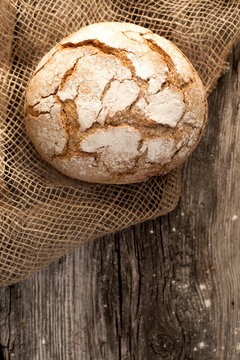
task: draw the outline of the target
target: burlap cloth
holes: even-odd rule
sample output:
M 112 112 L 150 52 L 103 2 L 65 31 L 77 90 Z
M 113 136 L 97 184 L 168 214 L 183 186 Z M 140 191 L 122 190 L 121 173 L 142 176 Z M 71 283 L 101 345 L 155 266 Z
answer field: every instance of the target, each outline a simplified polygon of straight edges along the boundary
M 174 171 L 163 177 L 155 177 L 145 183 L 130 185 L 106 185 L 88 184 L 68 178 L 47 164 L 39 157 L 25 133 L 23 110 L 25 88 L 36 65 L 42 56 L 62 38 L 88 24 L 103 21 L 128 21 L 144 26 L 173 41 L 189 58 L 199 73 L 208 92 L 212 90 L 226 63 L 226 58 L 234 41 L 239 37 L 240 21 L 240 0 L 154 0 L 37 0 L 1 0 L 0 17 L 0 117 L 1 121 L 0 134 L 0 285 L 8 285 L 28 277 L 65 253 L 92 239 L 169 212 L 176 206 L 180 193 L 180 185 L 179 170 Z

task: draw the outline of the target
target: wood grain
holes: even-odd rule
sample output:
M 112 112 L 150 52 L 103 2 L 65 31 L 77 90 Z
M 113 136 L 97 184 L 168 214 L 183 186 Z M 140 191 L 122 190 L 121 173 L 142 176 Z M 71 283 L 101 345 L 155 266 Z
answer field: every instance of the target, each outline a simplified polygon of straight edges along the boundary
M 1 359 L 38 360 L 176 360 L 240 360 L 240 193 L 239 189 L 240 177 L 240 115 L 239 111 L 240 61 L 240 44 L 235 47 L 231 57 L 229 69 L 219 81 L 217 87 L 209 99 L 209 121 L 203 138 L 198 148 L 184 166 L 182 197 L 178 206 L 170 215 L 142 224 L 83 246 L 76 251 L 64 257 L 30 279 L 7 288 L 0 289 L 0 329 Z

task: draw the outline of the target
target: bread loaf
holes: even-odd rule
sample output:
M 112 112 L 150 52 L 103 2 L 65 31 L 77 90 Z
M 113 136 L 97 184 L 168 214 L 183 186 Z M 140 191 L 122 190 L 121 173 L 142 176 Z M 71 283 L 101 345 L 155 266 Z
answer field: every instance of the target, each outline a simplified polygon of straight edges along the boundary
M 207 105 L 204 87 L 196 71 L 179 49 L 169 41 L 153 33 L 148 29 L 129 23 L 106 23 L 90 25 L 64 39 L 51 50 L 39 63 L 30 81 L 26 92 L 25 117 L 27 133 L 38 152 L 46 161 L 63 173 L 71 177 L 89 182 L 108 183 L 130 183 L 144 181 L 155 175 L 165 174 L 183 162 L 191 153 L 198 143 L 206 121 Z

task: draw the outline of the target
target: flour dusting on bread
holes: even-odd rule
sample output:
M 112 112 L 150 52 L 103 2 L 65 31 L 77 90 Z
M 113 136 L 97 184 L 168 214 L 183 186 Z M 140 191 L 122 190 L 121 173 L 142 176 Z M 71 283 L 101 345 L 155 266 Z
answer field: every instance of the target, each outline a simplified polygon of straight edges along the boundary
M 198 75 L 190 63 L 177 47 L 169 41 L 153 33 L 148 29 L 130 23 L 110 23 L 106 22 L 90 25 L 64 39 L 51 50 L 40 62 L 29 84 L 26 94 L 25 109 L 26 129 L 39 154 L 48 162 L 66 175 L 85 181 L 104 183 L 129 183 L 147 180 L 151 176 L 165 174 L 183 162 L 191 153 L 197 145 L 202 134 L 206 121 L 207 107 L 205 90 Z

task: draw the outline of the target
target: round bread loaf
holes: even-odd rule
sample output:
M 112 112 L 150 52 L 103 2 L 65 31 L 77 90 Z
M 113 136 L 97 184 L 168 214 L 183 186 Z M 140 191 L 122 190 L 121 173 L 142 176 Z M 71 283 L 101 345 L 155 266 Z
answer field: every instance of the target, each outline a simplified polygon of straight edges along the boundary
M 64 39 L 43 57 L 36 69 L 27 88 L 25 106 L 25 116 L 27 133 L 40 155 L 49 163 L 63 173 L 71 177 L 89 182 L 124 184 L 144 181 L 155 175 L 165 174 L 183 162 L 197 145 L 206 122 L 207 104 L 204 87 L 196 71 L 179 49 L 169 41 L 153 33 L 148 29 L 129 23 L 106 23 L 90 25 Z

